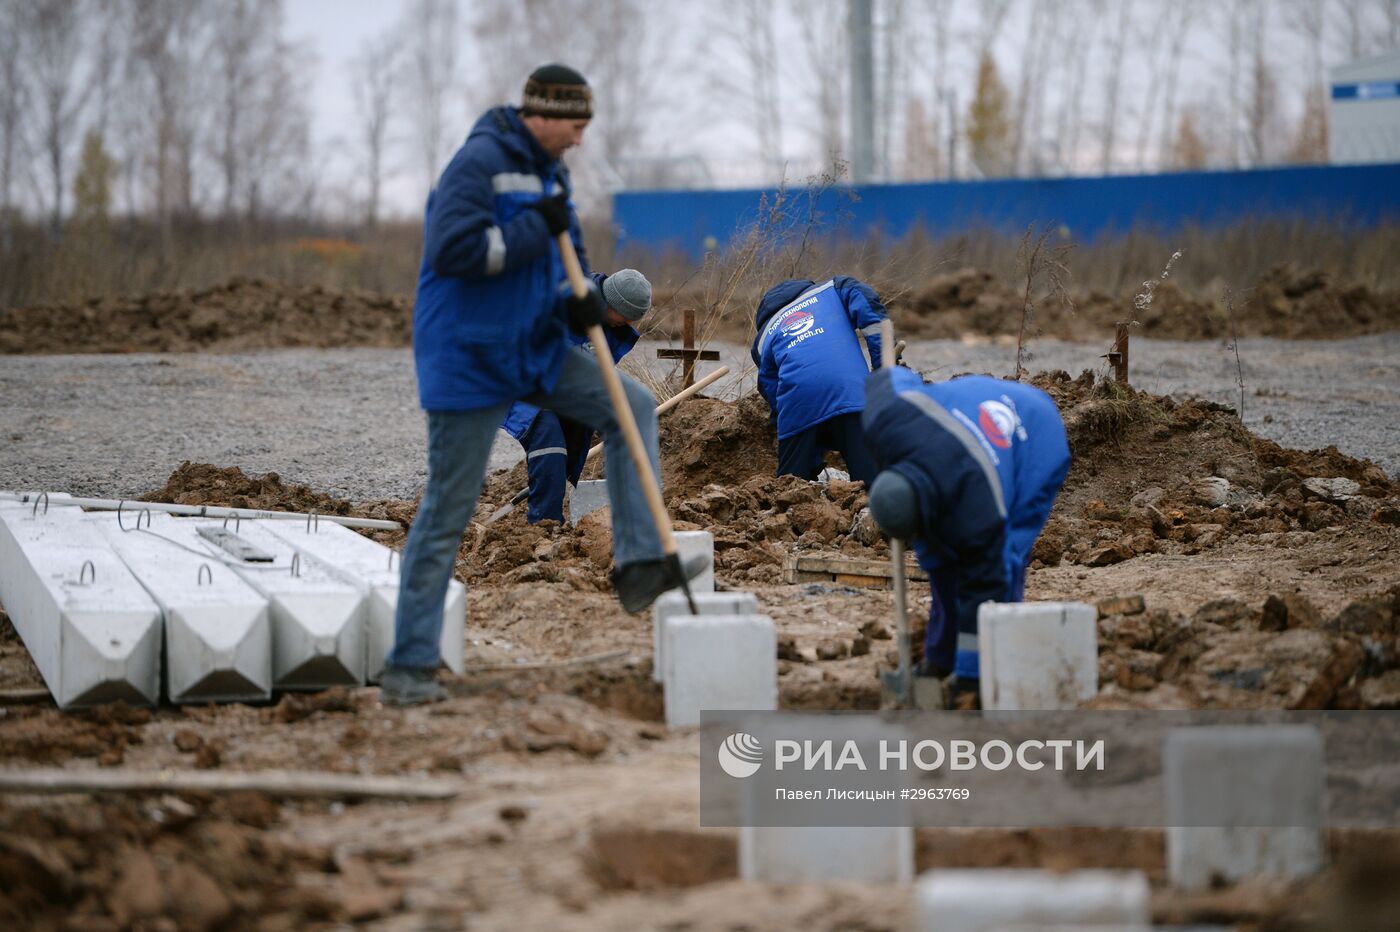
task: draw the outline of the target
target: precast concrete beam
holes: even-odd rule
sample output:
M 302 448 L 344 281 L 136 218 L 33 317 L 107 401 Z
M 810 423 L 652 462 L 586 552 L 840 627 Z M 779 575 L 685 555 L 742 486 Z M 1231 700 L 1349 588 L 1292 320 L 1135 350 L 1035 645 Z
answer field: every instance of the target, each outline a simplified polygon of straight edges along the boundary
M 158 704 L 160 693 L 162 630 L 160 609 L 95 528 L 85 521 L 78 508 L 33 509 L 29 504 L 0 503 L 0 600 L 59 707 L 66 709 L 120 700 L 133 704 Z
M 690 607 L 683 593 L 678 590 L 672 590 L 659 597 L 653 606 L 653 635 L 654 657 L 652 676 L 654 681 L 662 682 L 670 645 L 669 620 L 675 617 L 690 614 Z M 753 593 L 736 591 L 693 593 L 699 615 L 755 615 L 759 612 L 757 600 Z
M 378 682 L 394 640 L 394 621 L 400 581 L 398 553 L 352 530 L 327 522 L 264 522 L 264 529 L 291 546 L 306 559 L 319 563 L 332 573 L 367 596 L 366 675 L 369 682 Z M 459 581 L 451 580 L 445 597 L 443 626 L 440 642 L 441 658 L 451 671 L 460 673 L 464 671 L 466 611 L 465 588 Z
M 914 859 L 913 832 L 911 826 L 848 827 L 829 826 L 769 827 L 742 826 L 740 830 L 739 848 L 740 880 L 786 884 L 820 882 L 907 883 L 912 879 Z
M 978 610 L 978 648 L 980 655 L 980 696 L 983 710 L 1003 711 L 1072 709 L 1098 694 L 1097 610 L 1091 604 L 1071 602 L 986 603 Z
M 1147 932 L 1152 928 L 1149 885 L 1145 876 L 1137 871 L 1082 870 L 1066 872 L 1029 869 L 982 869 L 938 869 L 921 876 L 916 887 L 914 927 L 925 932 L 984 932 L 1012 929 L 1100 929 L 1118 932 Z
M 166 694 L 175 703 L 267 700 L 272 686 L 271 630 L 267 600 L 218 559 L 189 549 L 174 518 L 164 515 L 142 517 L 140 530 L 134 528 L 136 516 L 127 512 L 122 521 L 130 531 L 121 529 L 114 513 L 90 513 L 86 519 L 102 531 L 110 545 L 163 611 L 165 626 Z
M 273 556 L 272 563 L 239 562 L 198 534 L 199 527 L 225 528 L 223 521 L 176 518 L 168 526 L 170 535 L 192 549 L 206 549 L 214 558 L 224 560 L 250 586 L 268 601 L 271 628 L 273 687 L 279 689 L 318 689 L 341 685 L 365 684 L 367 594 L 344 580 L 320 562 L 302 558 L 291 545 L 268 531 L 264 522 L 248 521 L 226 524 L 238 537 Z
M 776 637 L 772 618 L 760 615 L 731 615 L 701 616 L 685 615 L 671 618 L 667 624 L 671 639 L 663 677 L 666 723 L 673 726 L 699 724 L 701 710 L 775 710 L 777 705 Z
M 674 537 L 676 542 L 678 555 L 683 565 L 696 558 L 703 559 L 705 568 L 701 573 L 689 582 L 691 593 L 707 593 L 715 591 L 714 559 L 714 537 L 710 531 L 676 531 Z M 678 586 L 670 592 L 682 592 Z
M 1324 821 L 1326 784 L 1324 742 L 1318 729 L 1305 725 L 1197 726 L 1169 731 L 1163 746 L 1163 777 L 1166 795 L 1168 872 L 1171 884 L 1184 890 L 1201 890 L 1220 882 L 1231 883 L 1260 874 L 1293 879 L 1318 872 L 1325 863 Z

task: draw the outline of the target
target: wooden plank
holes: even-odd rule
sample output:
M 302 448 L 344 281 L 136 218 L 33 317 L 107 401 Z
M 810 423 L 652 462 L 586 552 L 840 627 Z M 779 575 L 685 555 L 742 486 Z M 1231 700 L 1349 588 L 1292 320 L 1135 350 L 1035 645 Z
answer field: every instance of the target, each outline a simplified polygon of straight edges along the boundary
M 460 789 L 457 784 L 436 780 L 367 775 L 274 770 L 245 772 L 172 770 L 148 771 L 102 770 L 72 770 L 56 768 L 13 769 L 0 767 L 0 793 L 43 794 L 71 793 L 230 792 L 256 792 L 286 798 L 379 798 L 413 800 L 445 800 L 456 796 Z
M 878 577 L 888 579 L 892 577 L 892 569 L 889 563 L 880 561 L 798 556 L 792 555 L 785 562 L 785 575 L 792 581 L 808 581 L 799 578 L 804 575 L 844 575 Z M 915 563 L 906 561 L 905 570 L 907 578 L 917 580 L 927 580 L 927 574 Z

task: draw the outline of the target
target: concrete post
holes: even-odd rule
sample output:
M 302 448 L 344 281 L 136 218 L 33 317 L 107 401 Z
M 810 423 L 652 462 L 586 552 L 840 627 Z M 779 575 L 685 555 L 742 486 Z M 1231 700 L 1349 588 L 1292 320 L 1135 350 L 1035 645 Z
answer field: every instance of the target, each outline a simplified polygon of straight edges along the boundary
M 683 594 L 678 589 L 662 594 L 653 605 L 653 642 L 654 649 L 653 680 L 661 683 L 670 647 L 670 634 L 666 625 L 671 618 L 690 614 L 689 606 Z M 758 611 L 757 599 L 752 593 L 742 592 L 705 593 L 699 592 L 693 594 L 700 615 L 756 615 Z
M 1000 711 L 1072 709 L 1097 694 L 1097 613 L 1094 606 L 1083 603 L 1034 602 L 1026 603 L 988 603 L 982 605 L 978 612 L 981 708 Z

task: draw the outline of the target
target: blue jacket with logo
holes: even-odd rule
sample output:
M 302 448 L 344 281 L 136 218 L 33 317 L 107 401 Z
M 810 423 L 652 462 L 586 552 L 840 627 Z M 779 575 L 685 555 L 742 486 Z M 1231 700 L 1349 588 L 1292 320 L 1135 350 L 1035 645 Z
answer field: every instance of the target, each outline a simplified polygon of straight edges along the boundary
M 1017 596 L 1029 553 L 1051 510 L 1071 463 L 1063 422 L 1051 397 L 1029 385 L 982 376 L 972 376 L 926 385 L 917 374 L 903 367 L 875 372 L 869 377 L 862 423 L 870 449 L 883 469 L 893 469 L 909 481 L 918 495 L 920 532 L 914 542 L 921 566 L 930 573 L 955 566 L 957 583 L 957 631 L 975 633 L 977 608 L 984 601 L 1012 601 Z
M 516 439 L 522 441 L 540 410 L 537 406 L 517 401 L 508 412 L 501 427 Z M 603 329 L 614 363 L 619 362 L 635 345 L 639 339 L 639 333 L 631 326 L 608 326 L 604 324 Z M 567 337 L 571 345 L 589 346 L 588 337 L 569 328 Z M 607 276 L 601 273 L 593 273 L 592 278 L 599 290 Z
M 479 119 L 430 194 L 425 214 L 424 249 L 415 299 L 413 344 L 421 405 L 428 410 L 472 410 L 554 388 L 568 343 L 566 320 L 559 286 L 565 279 L 562 261 L 541 215 L 527 207 L 547 194 L 570 190 L 566 167 L 541 148 L 512 106 L 494 108 Z M 586 270 L 587 266 L 576 216 L 571 222 L 571 235 Z
M 835 416 L 860 411 L 864 403 L 864 382 L 870 371 L 855 331 L 864 333 L 874 367 L 878 368 L 882 359 L 878 324 L 887 314 L 876 292 L 866 284 L 844 275 L 819 284 L 803 280 L 788 280 L 770 289 L 761 300 L 756 317 L 757 334 L 750 353 L 758 369 L 758 388 L 777 418 L 777 439 L 784 440 Z

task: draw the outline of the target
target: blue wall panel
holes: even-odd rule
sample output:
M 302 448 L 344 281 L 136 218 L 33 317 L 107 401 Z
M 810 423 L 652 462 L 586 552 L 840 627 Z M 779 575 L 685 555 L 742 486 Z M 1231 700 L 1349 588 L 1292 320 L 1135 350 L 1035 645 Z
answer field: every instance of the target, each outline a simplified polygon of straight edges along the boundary
M 1257 170 L 1079 178 L 1028 179 L 872 185 L 859 188 L 854 201 L 839 191 L 824 192 L 816 208 L 826 217 L 825 234 L 858 239 L 878 232 L 897 238 L 922 225 L 931 236 L 940 237 L 984 227 L 1018 235 L 1030 225 L 1064 227 L 1072 238 L 1084 242 L 1138 225 L 1168 231 L 1190 224 L 1218 226 L 1246 218 L 1303 218 L 1369 226 L 1383 220 L 1400 220 L 1400 164 L 1304 167 Z M 707 237 L 722 246 L 757 219 L 762 190 L 644 191 L 617 193 L 614 202 L 614 222 L 619 228 L 621 244 L 662 250 L 675 247 L 695 258 L 704 253 Z M 789 190 L 789 197 L 805 200 L 805 190 Z

